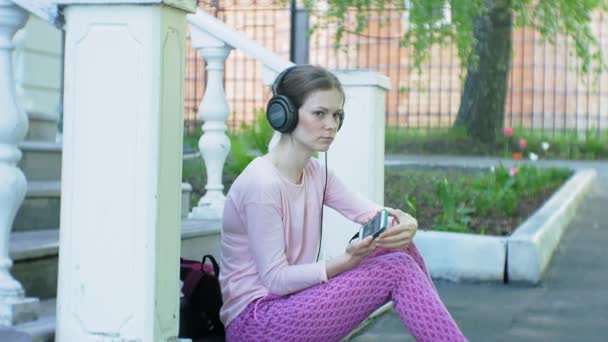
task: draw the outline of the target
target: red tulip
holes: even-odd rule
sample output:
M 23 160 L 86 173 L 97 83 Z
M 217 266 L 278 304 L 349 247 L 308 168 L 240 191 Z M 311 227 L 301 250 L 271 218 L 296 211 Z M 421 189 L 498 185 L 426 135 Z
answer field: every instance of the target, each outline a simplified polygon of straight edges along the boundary
M 512 127 L 505 127 L 503 130 L 503 135 L 506 137 L 511 137 L 513 135 L 514 131 Z
M 513 159 L 516 160 L 520 160 L 522 158 L 522 154 L 517 152 L 515 153 L 513 153 Z

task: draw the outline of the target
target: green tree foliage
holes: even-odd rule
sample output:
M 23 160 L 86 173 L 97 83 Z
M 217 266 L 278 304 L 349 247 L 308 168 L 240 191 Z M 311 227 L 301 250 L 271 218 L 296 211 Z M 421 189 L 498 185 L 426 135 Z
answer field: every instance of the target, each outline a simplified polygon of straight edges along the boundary
M 410 29 L 405 33 L 401 42 L 403 46 L 412 46 L 414 51 L 415 65 L 419 67 L 429 56 L 430 47 L 435 44 L 445 44 L 452 43 L 456 46 L 460 59 L 469 63 L 463 63 L 463 68 L 476 63 L 477 57 L 474 53 L 474 26 L 475 18 L 486 14 L 493 1 L 482 0 L 325 0 L 327 11 L 315 11 L 320 1 L 316 0 L 303 0 L 304 7 L 318 18 L 321 24 L 333 24 L 336 28 L 336 42 L 340 43 L 346 30 L 362 33 L 369 26 L 368 13 L 377 13 L 381 16 L 387 8 L 398 9 L 409 13 Z M 597 10 L 608 10 L 608 0 L 510 0 L 515 21 L 515 25 L 535 28 L 548 42 L 553 43 L 558 34 L 566 37 L 574 43 L 574 51 L 581 62 L 580 67 L 583 72 L 588 72 L 594 64 L 598 68 L 606 68 L 599 44 L 591 29 L 591 14 Z M 442 9 L 447 3 L 451 11 L 451 20 L 436 24 L 444 18 Z M 354 10 L 355 16 L 354 24 L 350 19 Z
M 592 32 L 592 13 L 598 10 L 608 10 L 608 0 L 399 0 L 324 0 L 326 11 L 315 11 L 320 1 L 304 0 L 305 9 L 314 12 L 320 22 L 313 29 L 326 24 L 336 25 L 336 43 L 338 47 L 346 30 L 361 33 L 369 27 L 368 14 L 375 13 L 381 14 L 388 8 L 397 9 L 408 13 L 410 25 L 401 40 L 402 46 L 413 46 L 414 65 L 417 69 L 429 56 L 431 46 L 435 44 L 454 44 L 460 59 L 464 84 L 461 103 L 455 125 L 464 127 L 470 136 L 480 141 L 493 144 L 503 123 L 504 115 L 504 105 L 507 89 L 506 83 L 511 61 L 511 21 L 516 25 L 534 28 L 550 43 L 555 43 L 555 37 L 562 36 L 574 43 L 570 45 L 579 61 L 578 66 L 583 73 L 587 74 L 591 71 L 598 75 L 605 70 L 606 65 L 599 42 Z M 451 19 L 445 21 L 443 8 L 449 5 Z M 355 16 L 353 23 L 352 12 Z

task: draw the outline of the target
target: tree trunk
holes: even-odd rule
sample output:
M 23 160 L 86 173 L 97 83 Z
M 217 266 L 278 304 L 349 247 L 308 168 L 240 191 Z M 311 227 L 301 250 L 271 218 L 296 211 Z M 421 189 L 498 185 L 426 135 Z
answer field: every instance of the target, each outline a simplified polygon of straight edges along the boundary
M 511 63 L 512 39 L 512 5 L 511 0 L 487 0 L 488 12 L 476 18 L 474 25 L 474 36 L 476 41 L 475 52 L 479 58 L 477 68 L 469 66 L 461 99 L 459 111 L 454 126 L 459 127 L 464 127 L 470 136 L 482 142 L 493 144 L 496 140 L 497 134 L 503 126 L 507 88 L 507 78 Z

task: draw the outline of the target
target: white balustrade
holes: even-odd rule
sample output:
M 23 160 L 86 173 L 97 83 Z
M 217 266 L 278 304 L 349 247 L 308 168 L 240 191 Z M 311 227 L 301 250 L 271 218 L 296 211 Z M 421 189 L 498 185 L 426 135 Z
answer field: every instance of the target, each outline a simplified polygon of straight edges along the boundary
M 198 219 L 207 219 L 216 220 L 221 219 L 223 212 L 225 197 L 223 193 L 222 174 L 225 161 L 230 149 L 231 144 L 226 132 L 226 122 L 230 111 L 223 85 L 223 79 L 224 63 L 232 48 L 222 42 L 207 36 L 206 39 L 201 39 L 202 32 L 192 32 L 192 36 L 197 36 L 196 42 L 193 38 L 193 47 L 197 48 L 207 63 L 207 81 L 206 90 L 199 107 L 199 115 L 204 123 L 202 127 L 203 133 L 199 141 L 199 150 L 204 160 L 207 176 L 206 192 L 189 215 L 189 218 Z M 200 46 L 201 41 L 205 41 L 207 46 Z
M 24 175 L 17 165 L 22 155 L 17 145 L 25 138 L 27 130 L 27 117 L 20 107 L 16 103 L 12 64 L 12 54 L 13 48 L 12 39 L 18 29 L 24 25 L 29 14 L 9 0 L 0 0 L 0 76 L 0 139 L 0 283 L 0 325 L 11 325 L 37 318 L 38 300 L 34 298 L 25 298 L 23 288 L 20 283 L 11 276 L 10 271 L 12 261 L 9 256 L 9 242 L 11 229 L 16 213 L 25 197 L 26 189 L 26 180 Z

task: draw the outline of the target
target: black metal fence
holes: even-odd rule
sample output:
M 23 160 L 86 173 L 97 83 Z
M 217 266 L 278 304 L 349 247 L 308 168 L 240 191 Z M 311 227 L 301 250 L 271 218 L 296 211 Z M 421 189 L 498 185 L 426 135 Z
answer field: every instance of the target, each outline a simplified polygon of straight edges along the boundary
M 333 69 L 371 69 L 388 76 L 392 87 L 386 99 L 386 120 L 388 126 L 425 129 L 451 126 L 458 111 L 463 81 L 460 62 L 453 46 L 436 46 L 431 49 L 428 61 L 423 64 L 420 72 L 413 69 L 412 47 L 401 47 L 398 40 L 409 27 L 408 16 L 399 9 L 388 9 L 380 13 L 368 12 L 369 28 L 361 34 L 346 30 L 340 49 L 334 49 L 335 27 L 323 27 L 310 36 L 309 62 Z M 505 125 L 545 131 L 550 134 L 571 129 L 580 133 L 600 132 L 608 128 L 608 75 L 581 75 L 576 58 L 569 52 L 570 42 L 561 37 L 554 37 L 555 45 L 548 44 L 534 29 L 518 28 L 513 31 L 513 58 L 505 107 Z M 290 44 L 290 5 L 269 0 L 234 1 L 201 1 L 199 6 L 269 49 L 288 59 Z M 264 107 L 270 91 L 261 85 L 261 64 L 244 56 L 241 51 L 233 51 L 225 64 L 225 86 L 230 108 L 229 129 L 235 129 L 243 122 L 253 122 L 255 110 Z M 191 131 L 200 128 L 200 120 L 197 115 L 198 107 L 204 91 L 204 61 L 189 47 L 186 74 L 185 125 Z M 603 50 L 608 52 L 608 22 L 603 13 L 593 13 L 593 28 Z M 310 19 L 313 26 L 317 19 L 313 14 Z

